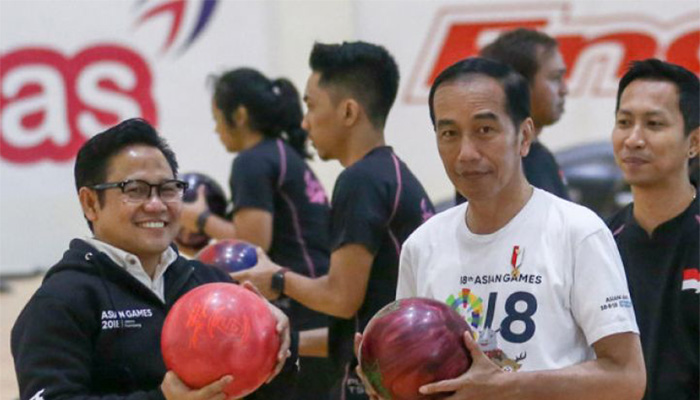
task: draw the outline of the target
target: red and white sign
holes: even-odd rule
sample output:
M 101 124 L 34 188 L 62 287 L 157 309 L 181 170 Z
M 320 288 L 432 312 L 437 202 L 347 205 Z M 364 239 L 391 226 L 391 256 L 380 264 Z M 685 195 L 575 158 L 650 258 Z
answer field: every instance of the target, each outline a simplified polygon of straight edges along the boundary
M 476 0 L 448 1 L 433 0 L 429 1 L 360 1 L 354 11 L 357 16 L 357 31 L 360 39 L 384 45 L 396 58 L 402 77 L 398 98 L 388 118 L 385 132 L 388 142 L 412 169 L 435 201 L 451 199 L 454 193 L 438 154 L 428 108 L 429 89 L 435 77 L 446 67 L 461 59 L 475 55 L 504 31 L 522 27 L 541 30 L 557 39 L 567 67 L 567 82 L 569 90 L 562 118 L 555 124 L 545 128 L 539 138 L 554 152 L 590 142 L 609 141 L 614 120 L 615 96 L 619 78 L 631 60 L 655 57 L 681 64 L 696 72 L 700 72 L 700 3 L 692 0 L 638 1 L 616 0 L 597 1 L 593 0 L 540 1 L 532 0 Z
M 424 104 L 433 81 L 442 70 L 461 59 L 478 55 L 480 49 L 504 31 L 520 27 L 540 30 L 547 33 L 556 39 L 568 70 L 570 96 L 612 96 L 616 93 L 617 83 L 631 61 L 649 58 L 657 58 L 682 65 L 700 75 L 700 14 L 696 12 L 669 19 L 658 16 L 633 12 L 619 14 L 588 16 L 576 16 L 571 14 L 571 3 L 559 3 L 470 5 L 442 8 L 437 12 L 409 80 L 409 87 L 404 96 L 405 102 Z
M 92 135 L 130 117 L 141 117 L 156 125 L 158 121 L 152 90 L 152 74 L 146 61 L 136 52 L 123 46 L 105 44 L 91 46 L 82 50 L 72 57 L 67 57 L 58 51 L 47 48 L 31 47 L 22 48 L 3 54 L 0 58 L 0 112 L 1 117 L 0 136 L 0 157 L 5 161 L 19 164 L 32 163 L 43 160 L 64 161 L 72 160 L 80 146 Z
M 92 136 L 127 118 L 140 117 L 152 122 L 175 151 L 182 171 L 199 171 L 209 174 L 225 186 L 233 156 L 225 151 L 214 133 L 210 108 L 211 94 L 206 78 L 225 69 L 246 65 L 268 70 L 266 54 L 254 50 L 267 48 L 267 27 L 264 22 L 270 12 L 264 4 L 256 2 L 226 2 L 222 0 L 200 0 L 6 1 L 2 0 L 0 7 L 0 275 L 47 269 L 59 259 L 73 237 L 90 236 L 75 191 L 73 173 L 75 155 L 82 144 Z

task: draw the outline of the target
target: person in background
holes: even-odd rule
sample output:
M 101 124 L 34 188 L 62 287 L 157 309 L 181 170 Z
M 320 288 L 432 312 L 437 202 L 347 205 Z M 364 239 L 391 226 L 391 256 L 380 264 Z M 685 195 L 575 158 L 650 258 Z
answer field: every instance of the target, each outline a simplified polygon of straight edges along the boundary
M 381 308 L 395 298 L 399 255 L 402 242 L 435 211 L 424 189 L 408 168 L 385 142 L 384 127 L 397 93 L 399 78 L 398 68 L 392 56 L 381 46 L 363 42 L 346 42 L 341 44 L 315 44 L 310 57 L 311 75 L 308 80 L 304 97 L 308 109 L 303 122 L 320 157 L 325 160 L 338 160 L 345 169 L 338 177 L 333 191 L 330 241 L 332 250 L 329 274 L 315 279 L 290 271 L 286 267 L 263 258 L 255 268 L 232 275 L 240 281 L 250 280 L 270 299 L 286 295 L 313 309 L 336 317 L 331 326 L 329 351 L 339 370 L 339 376 L 332 395 L 334 399 L 366 399 L 362 384 L 354 373 L 353 334 L 364 329 L 370 318 Z
M 231 218 L 222 218 L 212 213 L 206 204 L 203 186 L 196 202 L 183 204 L 183 224 L 186 230 L 202 233 L 214 239 L 232 238 L 247 241 L 261 248 L 273 260 L 306 277 L 316 278 L 327 274 L 330 254 L 328 237 L 330 210 L 325 192 L 315 175 L 305 160 L 309 155 L 306 149 L 307 133 L 301 126 L 303 115 L 299 94 L 291 82 L 283 78 L 271 80 L 255 69 L 240 68 L 228 71 L 213 80 L 214 91 L 211 106 L 216 132 L 227 151 L 237 154 L 232 165 L 229 184 L 233 204 Z M 305 400 L 311 398 L 323 400 L 331 387 L 328 358 L 304 356 L 317 354 L 305 344 L 300 347 L 301 357 L 296 399 Z M 312 310 L 293 299 L 283 297 L 275 300 L 275 304 L 288 314 L 293 331 L 314 331 L 327 329 L 328 317 Z
M 608 225 L 613 233 L 622 257 L 641 335 L 641 341 L 647 368 L 647 388 L 644 400 L 687 399 L 700 399 L 700 328 L 700 263 L 700 211 L 697 196 L 698 190 L 688 175 L 688 161 L 697 159 L 700 148 L 700 86 L 698 78 L 694 73 L 680 66 L 654 59 L 633 62 L 619 84 L 612 141 L 616 160 L 632 190 L 633 202 L 609 219 Z
M 183 196 L 183 203 L 190 203 L 196 201 L 199 195 L 198 192 L 200 187 L 204 186 L 204 191 L 203 195 L 205 199 L 207 208 L 211 213 L 225 219 L 229 202 L 226 195 L 222 187 L 212 178 L 204 174 L 196 172 L 187 172 L 179 175 L 180 179 L 189 185 Z M 205 247 L 211 242 L 211 238 L 203 233 L 195 232 L 182 228 L 175 241 L 181 254 L 188 257 L 195 257 L 199 251 Z

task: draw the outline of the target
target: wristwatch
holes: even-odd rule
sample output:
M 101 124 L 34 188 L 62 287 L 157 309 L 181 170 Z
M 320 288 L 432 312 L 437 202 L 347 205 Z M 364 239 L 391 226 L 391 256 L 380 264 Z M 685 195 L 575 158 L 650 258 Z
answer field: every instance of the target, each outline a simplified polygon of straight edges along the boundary
M 211 214 L 210 210 L 205 210 L 198 215 L 196 222 L 197 229 L 199 234 L 205 234 L 204 230 L 207 220 Z
M 285 279 L 285 275 L 290 269 L 282 266 L 272 277 L 271 284 L 271 288 L 281 295 L 285 294 L 284 293 Z

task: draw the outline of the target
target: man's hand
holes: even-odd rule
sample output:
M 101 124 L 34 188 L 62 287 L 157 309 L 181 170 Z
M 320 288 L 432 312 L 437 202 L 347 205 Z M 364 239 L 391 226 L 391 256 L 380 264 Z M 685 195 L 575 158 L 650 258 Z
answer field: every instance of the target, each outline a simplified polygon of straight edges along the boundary
M 369 382 L 361 369 L 359 363 L 356 367 L 356 373 L 361 380 L 365 389 L 365 391 L 370 400 L 383 400 L 376 392 Z M 354 350 L 355 356 L 358 360 L 360 359 L 359 354 L 360 349 L 360 345 L 362 341 L 362 333 L 356 333 L 354 339 Z
M 442 381 L 425 385 L 419 388 L 420 393 L 425 395 L 437 393 L 451 392 L 455 393 L 446 399 L 453 400 L 486 398 L 493 400 L 504 398 L 504 394 L 499 385 L 505 383 L 503 378 L 510 375 L 516 375 L 506 373 L 486 356 L 472 337 L 470 332 L 464 332 L 464 342 L 472 357 L 472 364 L 467 372 L 456 378 Z
M 256 287 L 249 282 L 244 282 L 242 286 L 247 289 L 255 293 L 264 300 L 277 321 L 276 329 L 280 337 L 280 346 L 277 358 L 278 362 L 275 369 L 266 382 L 269 383 L 281 371 L 285 364 L 286 360 L 291 354 L 290 346 L 291 342 L 290 333 L 290 326 L 288 317 L 279 309 L 267 301 L 257 289 Z
M 269 300 L 275 300 L 281 295 L 273 290 L 271 286 L 272 276 L 282 268 L 270 260 L 263 250 L 259 247 L 257 247 L 257 251 L 258 263 L 252 268 L 238 272 L 229 274 L 232 278 L 240 282 L 251 282 L 260 292 L 265 297 Z
M 225 376 L 218 380 L 200 389 L 195 390 L 190 388 L 184 383 L 179 378 L 173 371 L 168 371 L 165 376 L 161 386 L 161 390 L 164 396 L 168 400 L 225 400 L 227 396 L 223 391 L 226 386 L 233 381 L 233 377 L 229 375 Z
M 191 232 L 198 232 L 197 221 L 199 215 L 208 209 L 206 201 L 206 192 L 205 194 L 206 187 L 202 185 L 197 188 L 197 196 L 195 201 L 191 203 L 182 203 L 182 210 L 180 218 L 181 227 Z

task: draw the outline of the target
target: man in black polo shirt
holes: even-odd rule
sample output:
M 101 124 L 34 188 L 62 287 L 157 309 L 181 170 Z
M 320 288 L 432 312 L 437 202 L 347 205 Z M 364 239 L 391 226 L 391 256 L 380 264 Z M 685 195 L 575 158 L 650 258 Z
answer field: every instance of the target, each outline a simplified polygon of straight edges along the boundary
M 700 111 L 699 98 L 700 87 L 697 76 L 682 67 L 653 59 L 633 63 L 620 82 L 617 96 L 616 121 L 612 136 L 615 158 L 632 190 L 633 202 L 610 219 L 608 224 L 614 235 L 623 260 L 640 331 L 647 371 L 647 388 L 644 400 L 694 400 L 699 398 L 699 352 L 700 344 L 699 317 L 700 310 L 699 235 L 700 220 L 696 188 L 688 179 L 688 161 L 698 156 L 699 129 L 698 124 Z
M 382 307 L 395 299 L 400 249 L 403 242 L 423 221 L 433 215 L 434 209 L 424 189 L 408 168 L 385 143 L 383 129 L 398 89 L 399 73 L 393 57 L 382 47 L 362 42 L 340 44 L 316 44 L 311 52 L 310 65 L 313 71 L 307 83 L 304 99 L 308 108 L 303 124 L 322 159 L 339 161 L 345 168 L 336 181 L 331 204 L 331 257 L 328 275 L 314 279 L 286 270 L 264 258 L 252 269 L 233 275 L 236 279 L 252 281 L 270 300 L 284 294 L 315 310 L 338 317 L 330 327 L 329 354 L 343 372 L 331 397 L 349 399 L 367 399 L 363 386 L 354 374 L 352 347 L 353 333 L 363 331 L 370 318 Z

